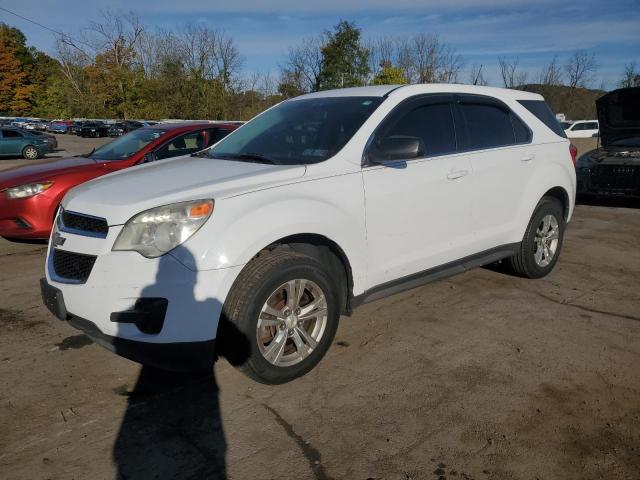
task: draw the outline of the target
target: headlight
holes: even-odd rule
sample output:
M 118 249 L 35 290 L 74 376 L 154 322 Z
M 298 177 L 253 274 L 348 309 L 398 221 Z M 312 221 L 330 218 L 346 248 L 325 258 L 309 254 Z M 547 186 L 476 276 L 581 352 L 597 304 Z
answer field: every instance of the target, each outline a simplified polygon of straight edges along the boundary
M 161 256 L 180 245 L 193 235 L 203 225 L 213 212 L 214 200 L 198 200 L 167 205 L 151 209 L 136 215 L 127 222 L 120 233 L 112 249 L 116 251 L 136 251 L 148 258 L 153 258 Z
M 34 196 L 47 190 L 53 185 L 53 182 L 44 182 L 40 183 L 27 184 L 13 187 L 6 189 L 5 194 L 8 199 L 15 199 L 26 198 Z

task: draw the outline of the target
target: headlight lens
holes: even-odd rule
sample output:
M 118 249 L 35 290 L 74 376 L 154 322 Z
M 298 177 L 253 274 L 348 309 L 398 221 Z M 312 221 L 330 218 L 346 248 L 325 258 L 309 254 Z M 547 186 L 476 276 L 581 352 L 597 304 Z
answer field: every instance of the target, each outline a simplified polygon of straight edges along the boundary
M 213 200 L 198 200 L 167 205 L 148 210 L 136 215 L 127 222 L 120 233 L 112 249 L 116 251 L 136 251 L 148 258 L 158 257 L 172 250 L 190 238 L 206 221 L 212 215 L 214 204 Z
M 35 183 L 22 185 L 6 189 L 5 194 L 8 199 L 15 199 L 26 198 L 34 196 L 47 190 L 53 185 L 53 182 L 43 182 L 39 183 Z

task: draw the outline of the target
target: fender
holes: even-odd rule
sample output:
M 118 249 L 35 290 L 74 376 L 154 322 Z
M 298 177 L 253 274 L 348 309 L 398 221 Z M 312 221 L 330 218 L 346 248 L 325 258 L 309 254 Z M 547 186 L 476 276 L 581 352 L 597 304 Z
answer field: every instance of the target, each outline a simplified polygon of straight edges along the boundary
M 366 251 L 362 247 L 366 242 L 366 233 L 364 207 L 364 197 L 361 172 L 314 179 L 272 188 L 266 196 L 264 190 L 260 194 L 250 193 L 217 201 L 212 216 L 202 229 L 184 244 L 189 250 L 201 253 L 197 256 L 180 256 L 180 248 L 174 254 L 189 267 L 195 270 L 206 270 L 226 268 L 246 264 L 260 251 L 284 237 L 300 234 L 316 234 L 326 237 L 340 246 L 347 257 L 352 269 L 354 294 L 364 292 L 366 283 Z M 327 196 L 327 191 L 335 192 L 333 196 Z
M 536 167 L 532 177 L 527 184 L 522 196 L 521 204 L 517 217 L 517 223 L 512 241 L 521 241 L 534 211 L 540 200 L 549 190 L 559 187 L 565 191 L 569 202 L 566 221 L 568 222 L 571 218 L 575 204 L 576 184 L 576 175 L 571 160 L 567 158 L 567 162 L 541 162 Z M 549 158 L 558 158 L 558 148 L 566 148 L 568 157 L 568 141 L 558 144 L 548 145 L 539 155 L 549 151 Z

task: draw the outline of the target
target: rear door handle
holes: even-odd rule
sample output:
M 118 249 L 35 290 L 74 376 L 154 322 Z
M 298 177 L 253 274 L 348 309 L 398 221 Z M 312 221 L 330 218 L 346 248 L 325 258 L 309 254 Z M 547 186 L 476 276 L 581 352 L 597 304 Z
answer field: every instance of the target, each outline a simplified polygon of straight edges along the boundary
M 459 170 L 455 171 L 451 171 L 451 172 L 447 174 L 447 178 L 451 180 L 457 179 L 465 176 L 469 174 L 468 170 Z
M 522 157 L 521 156 L 521 161 L 526 162 L 533 160 L 535 158 L 535 154 L 527 154 Z

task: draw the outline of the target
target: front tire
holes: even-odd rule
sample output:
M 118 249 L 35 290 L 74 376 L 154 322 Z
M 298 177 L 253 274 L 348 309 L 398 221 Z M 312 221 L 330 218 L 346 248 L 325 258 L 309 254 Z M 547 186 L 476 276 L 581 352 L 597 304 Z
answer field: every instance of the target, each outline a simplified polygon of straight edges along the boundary
M 511 268 L 517 275 L 527 278 L 541 278 L 549 274 L 553 269 L 559 257 L 562 245 L 566 223 L 564 216 L 564 209 L 562 204 L 556 197 L 543 197 L 536 208 L 528 225 L 522 242 L 517 253 L 509 259 Z
M 217 345 L 222 356 L 231 357 L 239 350 L 240 345 L 249 345 L 246 357 L 235 362 L 242 371 L 256 381 L 267 384 L 282 384 L 306 374 L 322 359 L 334 338 L 340 316 L 339 297 L 335 284 L 322 264 L 312 257 L 291 251 L 271 251 L 257 257 L 248 264 L 237 278 L 224 304 Z M 237 342 L 239 332 L 245 342 Z M 234 335 L 232 329 L 237 331 Z
M 32 160 L 38 159 L 40 155 L 39 151 L 34 147 L 32 146 L 27 146 L 23 149 L 22 154 L 23 158 L 27 159 Z

